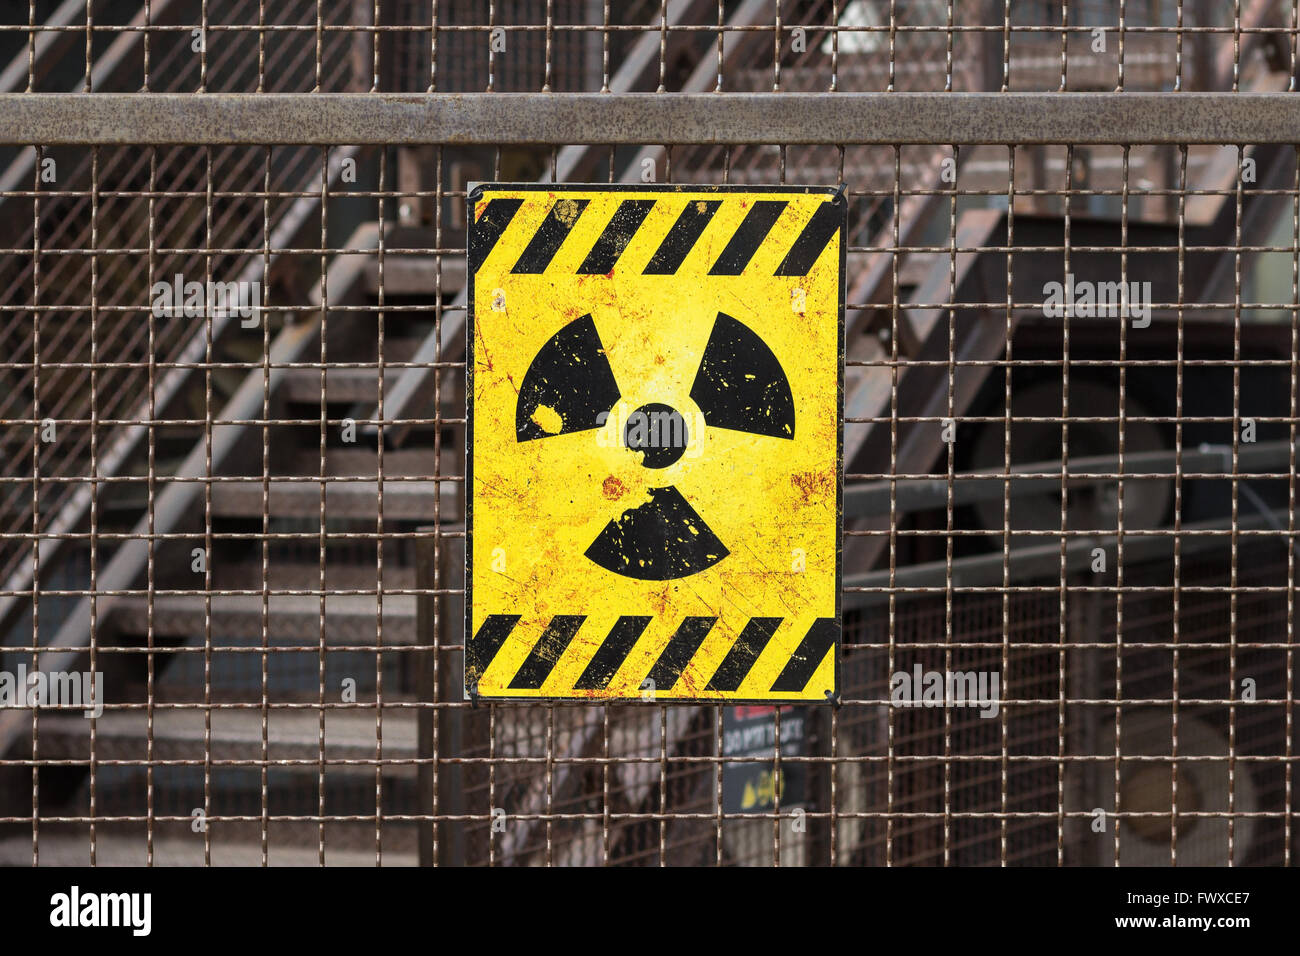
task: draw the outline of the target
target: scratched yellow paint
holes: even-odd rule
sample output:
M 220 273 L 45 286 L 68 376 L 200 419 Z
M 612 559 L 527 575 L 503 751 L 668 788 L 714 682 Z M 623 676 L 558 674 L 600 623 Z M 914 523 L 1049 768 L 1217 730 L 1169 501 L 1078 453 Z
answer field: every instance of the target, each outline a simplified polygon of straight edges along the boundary
M 472 279 L 472 522 L 469 556 L 471 580 L 467 640 L 490 615 L 520 615 L 518 625 L 476 681 L 479 696 L 511 698 L 641 698 L 641 684 L 685 616 L 715 616 L 719 619 L 672 688 L 655 688 L 656 699 L 821 700 L 838 688 L 834 648 L 800 692 L 774 693 L 769 689 L 816 618 L 838 618 L 842 232 L 833 235 L 806 276 L 772 274 L 828 192 L 686 192 L 585 189 L 561 192 L 486 185 L 471 214 L 478 217 L 492 198 L 519 198 L 522 205 Z M 719 310 L 739 320 L 760 335 L 787 374 L 794 400 L 795 437 L 789 440 L 706 426 L 689 393 Z M 540 407 L 532 418 L 548 437 L 519 443 L 514 429 L 518 391 L 533 358 L 558 329 L 587 314 L 592 316 L 622 396 L 603 429 L 561 434 L 557 410 Z M 647 488 L 675 486 L 731 553 L 712 567 L 676 580 L 644 582 L 599 567 L 583 554 L 610 521 L 649 499 Z M 664 402 L 684 414 L 691 434 L 686 454 L 667 468 L 648 469 L 622 443 L 620 426 L 631 411 L 648 402 Z M 575 274 L 621 202 L 641 198 L 658 200 L 609 275 Z M 755 200 L 789 202 L 740 276 L 706 274 Z M 674 276 L 641 274 L 687 202 L 724 201 Z M 735 693 L 704 688 L 745 624 L 753 616 L 785 619 Z M 542 275 L 511 274 L 511 269 L 555 202 L 579 199 L 590 201 Z M 605 689 L 580 691 L 573 686 L 620 615 L 647 615 L 651 620 Z M 586 615 L 586 620 L 538 690 L 508 687 L 546 625 L 557 615 Z

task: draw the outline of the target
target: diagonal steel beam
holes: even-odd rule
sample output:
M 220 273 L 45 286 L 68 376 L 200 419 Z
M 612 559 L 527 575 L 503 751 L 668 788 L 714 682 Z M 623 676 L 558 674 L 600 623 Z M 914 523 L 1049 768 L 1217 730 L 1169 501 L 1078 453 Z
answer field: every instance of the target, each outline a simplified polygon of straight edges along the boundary
M 0 91 L 7 93 L 20 91 L 28 85 L 29 75 L 38 80 L 46 75 L 55 62 L 62 57 L 79 37 L 77 31 L 50 28 L 84 24 L 85 0 L 65 0 L 37 26 L 48 28 L 38 33 L 34 41 L 32 55 L 29 62 L 28 49 L 24 48 L 0 74 Z
M 52 520 L 41 553 L 42 566 L 48 570 L 54 566 L 53 558 L 69 539 L 60 536 L 74 531 L 85 519 L 91 504 L 91 489 L 82 486 Z M 206 349 L 206 330 L 200 325 L 175 361 L 180 367 L 168 369 L 155 388 L 155 408 L 162 408 L 182 391 L 196 364 L 202 362 Z M 116 475 L 133 456 L 150 433 L 147 424 L 123 426 L 114 432 L 98 461 L 99 475 L 106 476 Z M 0 634 L 7 633 L 22 605 L 30 601 L 33 582 L 32 568 L 24 567 L 14 572 L 4 584 L 0 600 Z M 296 201 L 272 232 L 268 245 L 272 249 L 291 246 L 307 227 L 308 220 L 319 205 L 318 198 L 303 198 Z M 332 152 L 328 175 L 332 186 L 336 181 L 345 159 L 356 155 L 357 147 L 344 147 Z M 253 257 L 237 277 L 240 282 L 264 281 L 262 257 Z M 212 320 L 212 341 L 218 342 L 235 319 L 227 316 L 215 316 Z M 147 422 L 149 404 L 147 399 L 141 401 L 135 412 L 135 420 Z M 280 254 L 271 254 L 272 263 Z
M 99 90 L 121 86 L 122 79 L 136 64 L 132 55 L 144 35 L 145 13 L 143 7 L 132 20 L 129 29 L 119 33 L 100 57 L 94 62 L 91 72 L 91 92 L 97 96 L 107 95 Z M 6 201 L 5 193 L 28 188 L 32 182 L 36 155 L 36 150 L 23 150 L 0 175 L 0 207 Z M 48 70 L 69 42 L 77 36 L 74 32 L 61 30 L 52 34 L 42 34 L 37 41 L 37 58 L 33 66 Z M 13 92 L 13 84 L 27 81 L 26 55 L 19 55 L 0 77 L 0 90 L 5 95 L 21 96 L 44 95 L 80 95 L 85 80 L 80 78 L 68 94 L 26 94 Z M 149 25 L 163 25 L 178 22 L 182 14 L 174 0 L 155 0 L 150 11 Z M 66 7 L 76 7 L 83 15 L 87 5 L 79 0 L 68 0 L 50 19 L 49 23 L 64 22 L 67 15 Z
M 39 667 L 46 670 L 68 670 L 89 645 L 91 637 L 89 597 L 80 599 L 49 645 L 40 649 Z M 137 521 L 132 534 L 143 536 L 124 541 L 98 575 L 97 591 L 119 591 L 135 587 L 147 564 L 150 542 L 144 537 L 149 531 L 147 515 Z M 198 481 L 170 482 L 163 476 L 154 511 L 154 534 L 169 533 L 195 514 L 196 503 L 200 508 L 204 484 Z M 211 439 L 211 472 L 207 465 L 209 450 L 204 439 L 198 442 L 173 477 L 199 478 L 220 472 L 223 463 L 235 450 L 246 426 L 214 426 Z M 286 324 L 272 344 L 268 361 L 275 366 L 297 361 L 322 330 L 319 315 L 315 320 Z M 261 369 L 253 369 L 216 417 L 221 420 L 253 420 L 261 416 L 264 384 Z M 330 293 L 355 284 L 351 277 L 343 281 L 342 273 L 364 270 L 364 254 L 336 258 L 323 284 Z M 25 711 L 0 712 L 0 756 L 6 752 L 18 735 L 30 728 L 30 717 Z M 379 232 L 374 224 L 367 224 L 349 239 L 349 248 L 377 248 Z M 111 612 L 113 597 L 98 598 L 98 617 L 104 621 Z M 269 373 L 272 392 L 289 370 L 284 368 L 272 368 Z M 204 335 L 197 336 L 199 354 L 183 356 L 182 362 L 201 362 Z M 2 599 L 12 605 L 25 598 L 20 594 Z M 341 292 L 324 300 L 336 304 L 343 300 Z M 317 305 L 322 301 L 319 286 L 314 295 Z M 146 435 L 147 426 L 134 426 Z

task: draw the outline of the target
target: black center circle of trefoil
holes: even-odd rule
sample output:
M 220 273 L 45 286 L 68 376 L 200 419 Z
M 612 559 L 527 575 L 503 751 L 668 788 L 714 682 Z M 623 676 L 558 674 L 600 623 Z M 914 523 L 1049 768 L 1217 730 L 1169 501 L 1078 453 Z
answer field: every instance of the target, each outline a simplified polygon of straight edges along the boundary
M 689 436 L 684 416 L 670 406 L 660 403 L 649 403 L 641 406 L 629 415 L 624 431 L 624 443 L 630 450 L 643 452 L 642 465 L 649 468 L 662 468 L 672 465 L 684 455 Z

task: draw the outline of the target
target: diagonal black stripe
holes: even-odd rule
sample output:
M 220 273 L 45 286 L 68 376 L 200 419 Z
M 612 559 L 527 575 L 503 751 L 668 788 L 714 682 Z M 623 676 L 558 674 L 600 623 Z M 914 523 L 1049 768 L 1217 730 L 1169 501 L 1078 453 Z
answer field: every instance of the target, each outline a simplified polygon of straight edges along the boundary
M 596 651 L 588 665 L 573 687 L 583 690 L 605 689 L 651 620 L 649 616 L 621 616 Z
M 708 683 L 706 690 L 732 692 L 737 690 L 783 620 L 778 617 L 766 618 L 751 618 Z
M 475 684 L 488 667 L 519 620 L 520 615 L 488 615 L 466 648 L 466 684 Z
M 499 198 L 489 201 L 484 211 L 473 224 L 470 230 L 468 255 L 471 274 L 477 272 L 522 204 L 523 199 Z
M 845 224 L 846 204 L 834 199 L 819 205 L 774 274 L 778 276 L 802 276 L 808 273 L 833 235 Z
M 834 618 L 818 618 L 814 623 L 771 688 L 771 692 L 801 692 L 839 636 L 840 627 Z
M 551 672 L 585 619 L 584 615 L 556 615 L 551 621 L 528 655 L 509 685 L 509 689 L 539 689 Z
M 670 229 L 642 274 L 650 275 L 670 275 L 676 272 L 720 206 L 720 201 L 693 200 L 688 203 Z
M 544 272 L 573 228 L 589 201 L 584 199 L 576 200 L 561 198 L 554 203 L 512 270 L 513 274 L 539 274 Z
M 648 675 L 654 690 L 670 690 L 676 683 L 682 671 L 688 664 L 702 642 L 716 622 L 717 617 L 687 617 L 671 639 Z
M 756 201 L 710 270 L 709 275 L 740 275 L 787 205 L 786 201 L 769 201 Z
M 621 203 L 582 264 L 576 274 L 606 274 L 610 272 L 654 205 L 656 200 L 626 200 Z

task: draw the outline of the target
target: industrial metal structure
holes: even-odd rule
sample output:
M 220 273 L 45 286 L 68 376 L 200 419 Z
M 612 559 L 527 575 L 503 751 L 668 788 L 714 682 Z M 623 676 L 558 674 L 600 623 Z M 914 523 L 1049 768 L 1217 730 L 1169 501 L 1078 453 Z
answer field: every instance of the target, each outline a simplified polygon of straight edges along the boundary
M 0 671 L 103 673 L 102 714 L 87 720 L 79 706 L 0 707 L 0 862 L 16 864 L 1291 864 L 1294 822 L 1295 455 L 1300 327 L 1300 124 L 1297 5 L 1268 0 L 1123 0 L 1016 4 L 943 0 L 430 0 L 239 0 L 68 0 L 0 21 L 0 454 Z M 480 703 L 462 699 L 467 184 L 482 181 L 844 184 L 850 201 L 844 405 L 844 643 L 840 702 L 771 713 L 775 744 L 761 757 L 727 750 L 727 707 L 654 703 Z M 912 670 L 998 674 L 997 710 L 898 706 L 891 679 Z M 729 769 L 747 764 L 799 783 L 755 810 L 731 810 Z M 1125 290 L 1111 311 L 1048 305 L 1052 287 Z

